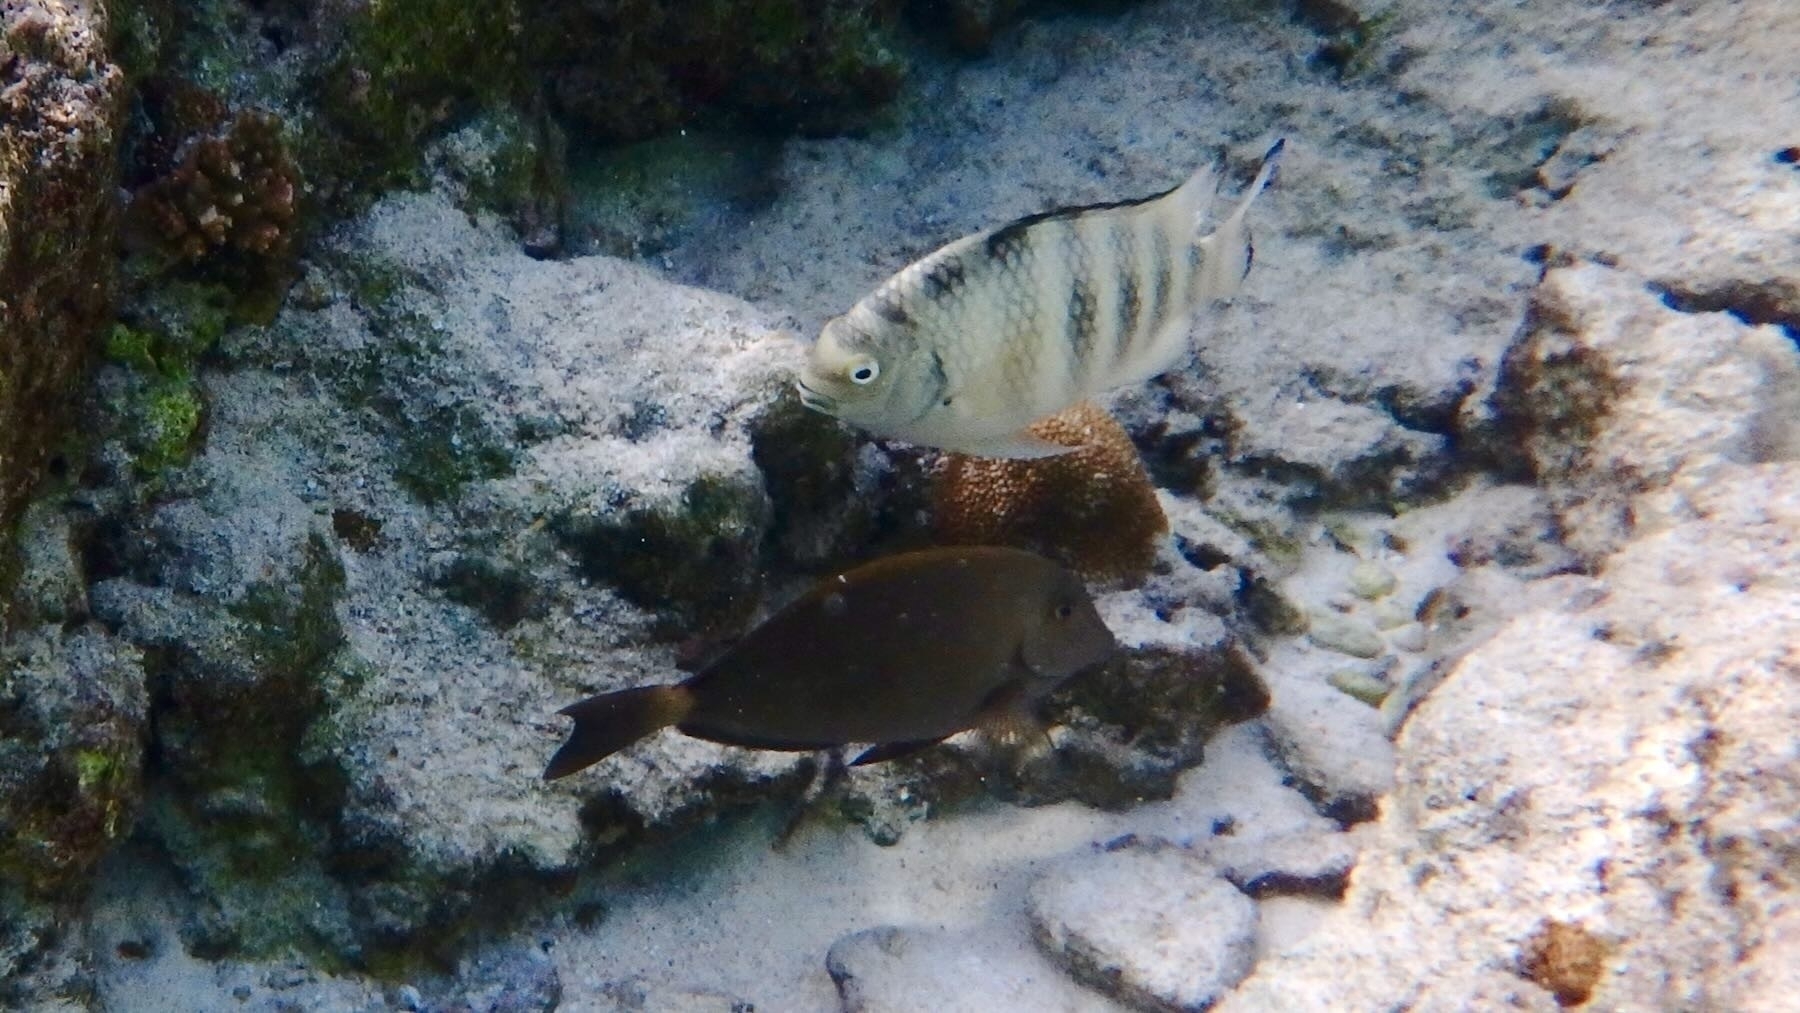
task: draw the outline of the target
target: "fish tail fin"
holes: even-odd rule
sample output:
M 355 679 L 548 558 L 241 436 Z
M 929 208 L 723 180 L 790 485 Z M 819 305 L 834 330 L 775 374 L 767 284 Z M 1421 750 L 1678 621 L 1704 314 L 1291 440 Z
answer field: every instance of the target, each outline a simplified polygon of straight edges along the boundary
M 1211 233 L 1198 241 L 1202 256 L 1195 282 L 1197 303 L 1226 297 L 1234 293 L 1248 273 L 1254 258 L 1254 248 L 1247 222 L 1248 211 L 1258 196 L 1274 181 L 1286 140 L 1280 138 L 1267 152 L 1256 176 L 1231 214 Z
M 1161 221 L 1191 223 L 1195 231 L 1199 230 L 1206 219 L 1216 198 L 1219 184 L 1219 171 L 1215 164 L 1206 164 L 1195 170 L 1185 182 L 1167 196 L 1169 211 L 1161 213 L 1169 215 Z
M 635 688 L 592 696 L 557 712 L 575 719 L 568 738 L 551 759 L 543 775 L 545 780 L 554 780 L 583 769 L 659 730 L 684 720 L 693 707 L 693 695 L 686 686 L 678 684 Z

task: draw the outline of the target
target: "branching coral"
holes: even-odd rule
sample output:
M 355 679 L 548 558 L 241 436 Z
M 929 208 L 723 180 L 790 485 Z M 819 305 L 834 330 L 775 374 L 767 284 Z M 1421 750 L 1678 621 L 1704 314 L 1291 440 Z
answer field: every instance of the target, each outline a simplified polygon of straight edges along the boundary
M 196 265 L 217 258 L 238 259 L 264 276 L 271 267 L 284 263 L 293 251 L 294 231 L 299 219 L 299 174 L 283 138 L 280 118 L 266 112 L 250 110 L 239 113 L 223 131 L 191 138 L 180 149 L 173 168 L 134 194 L 131 211 L 141 237 L 150 239 L 172 258 Z
M 939 540 L 955 544 L 1002 544 L 1032 549 L 1058 559 L 1094 580 L 1133 582 L 1145 576 L 1168 525 L 1147 472 L 1128 434 L 1110 415 L 1087 401 L 1031 426 L 1032 434 L 1060 445 L 1081 448 L 1067 454 L 1034 460 L 1000 460 L 948 455 L 934 479 L 933 522 Z

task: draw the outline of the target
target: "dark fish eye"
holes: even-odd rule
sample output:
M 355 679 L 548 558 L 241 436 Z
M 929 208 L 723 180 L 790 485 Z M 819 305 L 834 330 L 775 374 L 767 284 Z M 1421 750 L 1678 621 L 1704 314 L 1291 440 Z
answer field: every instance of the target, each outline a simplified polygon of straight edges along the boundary
M 1057 606 L 1055 613 L 1056 618 L 1060 620 L 1066 620 L 1072 617 L 1074 611 L 1073 606 L 1067 603 L 1064 603 Z
M 878 367 L 873 363 L 868 363 L 858 367 L 851 372 L 851 379 L 858 384 L 866 384 L 873 381 L 878 373 Z

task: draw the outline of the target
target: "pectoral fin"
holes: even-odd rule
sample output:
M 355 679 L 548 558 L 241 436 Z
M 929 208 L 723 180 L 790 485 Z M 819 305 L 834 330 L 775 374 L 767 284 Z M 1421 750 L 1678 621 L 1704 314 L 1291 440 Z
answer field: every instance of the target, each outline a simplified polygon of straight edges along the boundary
M 975 725 L 989 741 L 1008 749 L 1017 749 L 1038 740 L 1049 742 L 1042 724 L 1033 711 L 1032 702 L 1023 680 L 1015 680 L 1004 685 L 990 695 L 978 715 Z

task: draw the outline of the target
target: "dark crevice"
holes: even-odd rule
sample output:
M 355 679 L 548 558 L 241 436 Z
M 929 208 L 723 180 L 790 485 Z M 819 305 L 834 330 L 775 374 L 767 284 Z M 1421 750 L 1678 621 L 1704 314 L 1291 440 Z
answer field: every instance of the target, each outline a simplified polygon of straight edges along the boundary
M 1671 309 L 1683 313 L 1703 313 L 1724 312 L 1751 326 L 1773 325 L 1779 328 L 1800 349 L 1800 291 L 1791 284 L 1771 279 L 1760 282 L 1734 282 L 1707 290 L 1691 290 L 1659 282 L 1650 282 L 1646 287 Z

